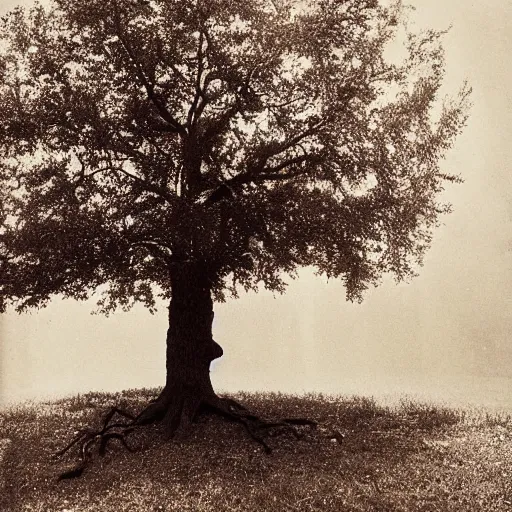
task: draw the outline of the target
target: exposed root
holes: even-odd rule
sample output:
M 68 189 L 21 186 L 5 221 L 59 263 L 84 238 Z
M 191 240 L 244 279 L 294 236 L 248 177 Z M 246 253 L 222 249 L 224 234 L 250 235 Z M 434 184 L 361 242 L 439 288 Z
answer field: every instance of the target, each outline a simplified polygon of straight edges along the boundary
M 99 441 L 99 454 L 104 457 L 108 443 L 112 440 L 118 440 L 129 452 L 136 451 L 129 446 L 126 440 L 126 436 L 134 430 L 137 423 L 137 417 L 114 406 L 106 415 L 104 419 L 102 428 L 100 430 L 86 429 L 81 430 L 69 444 L 54 455 L 56 457 L 61 457 L 71 449 L 75 445 L 79 445 L 79 463 L 72 469 L 63 473 L 59 476 L 59 480 L 75 478 L 81 476 L 86 467 L 91 456 L 92 446 Z M 127 423 L 110 423 L 115 414 L 131 420 Z
M 218 414 L 228 420 L 242 424 L 251 438 L 264 448 L 265 453 L 272 453 L 272 448 L 266 443 L 266 437 L 289 433 L 299 440 L 302 436 L 297 427 L 302 426 L 317 427 L 317 422 L 304 418 L 290 418 L 275 422 L 264 420 L 251 413 L 243 406 L 231 398 L 220 398 L 216 396 L 201 399 L 189 393 L 173 395 L 171 399 L 167 398 L 162 394 L 157 399 L 152 401 L 139 415 L 135 416 L 124 410 L 114 407 L 106 414 L 100 429 L 96 430 L 88 428 L 79 431 L 69 444 L 55 454 L 55 457 L 61 457 L 74 447 L 78 445 L 79 457 L 79 462 L 74 468 L 63 473 L 59 476 L 59 480 L 70 479 L 81 476 L 91 459 L 93 447 L 97 444 L 99 456 L 104 456 L 110 441 L 117 440 L 130 452 L 136 451 L 127 443 L 127 436 L 140 427 L 161 421 L 164 428 L 164 436 L 167 440 L 189 431 L 191 424 L 201 412 Z M 113 420 L 116 415 L 126 420 L 122 422 Z
M 296 428 L 296 426 L 305 426 L 316 427 L 317 423 L 312 420 L 304 418 L 296 418 L 286 419 L 276 422 L 270 422 L 248 412 L 246 408 L 242 406 L 237 402 L 231 399 L 222 398 L 219 398 L 207 404 L 213 411 L 232 421 L 240 423 L 244 426 L 251 438 L 261 445 L 266 453 L 271 453 L 272 449 L 265 440 L 265 436 L 269 435 L 271 431 L 276 435 L 287 433 L 292 434 L 296 439 L 300 439 L 302 435 Z

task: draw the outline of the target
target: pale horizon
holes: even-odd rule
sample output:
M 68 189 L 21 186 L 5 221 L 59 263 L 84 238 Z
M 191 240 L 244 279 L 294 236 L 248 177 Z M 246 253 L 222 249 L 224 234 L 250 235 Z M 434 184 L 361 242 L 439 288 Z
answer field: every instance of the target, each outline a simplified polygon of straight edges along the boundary
M 226 391 L 257 390 L 297 393 L 311 391 L 341 394 L 362 394 L 385 398 L 409 394 L 432 400 L 512 409 L 512 173 L 509 168 L 512 157 L 512 105 L 510 57 L 512 50 L 512 9 L 506 0 L 475 1 L 461 7 L 459 1 L 413 1 L 416 10 L 412 17 L 421 26 L 441 29 L 453 25 L 445 39 L 447 73 L 443 92 L 454 96 L 466 78 L 473 90 L 469 123 L 444 162 L 446 173 L 461 174 L 464 184 L 447 184 L 443 198 L 452 204 L 455 212 L 442 218 L 419 276 L 409 283 L 397 285 L 388 279 L 378 288 L 367 291 L 363 304 L 346 303 L 342 282 L 328 282 L 305 268 L 282 297 L 265 292 L 251 293 L 215 306 L 214 337 L 223 347 L 225 355 L 212 368 L 212 380 L 217 389 Z M 0 404 L 98 390 L 110 391 L 163 385 L 165 378 L 165 339 L 167 312 L 164 305 L 154 317 L 141 307 L 107 318 L 89 315 L 95 304 L 55 300 L 46 309 L 19 316 L 10 311 L 0 317 Z M 29 2 L 2 1 L 0 14 L 15 6 Z

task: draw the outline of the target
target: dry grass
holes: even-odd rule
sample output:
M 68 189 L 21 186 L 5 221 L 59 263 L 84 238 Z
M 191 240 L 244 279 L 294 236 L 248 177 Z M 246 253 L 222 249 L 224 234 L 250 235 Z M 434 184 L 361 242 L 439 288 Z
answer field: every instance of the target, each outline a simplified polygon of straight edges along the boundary
M 408 511 L 512 511 L 512 421 L 511 416 L 460 411 L 407 401 L 395 408 L 381 407 L 370 399 L 325 397 L 320 395 L 298 397 L 275 394 L 240 394 L 235 397 L 265 417 L 306 416 L 321 421 L 322 427 L 314 432 L 304 428 L 305 436 L 299 442 L 285 435 L 268 441 L 276 449 L 268 456 L 246 435 L 241 426 L 209 417 L 197 424 L 188 438 L 179 442 L 163 443 L 156 427 L 148 428 L 131 440 L 141 448 L 134 455 L 113 444 L 105 458 L 96 458 L 81 479 L 57 482 L 57 474 L 74 462 L 71 457 L 63 461 L 52 462 L 49 455 L 65 444 L 77 429 L 99 422 L 102 415 L 110 405 L 121 403 L 133 411 L 139 410 L 155 390 L 142 390 L 113 395 L 93 393 L 64 400 L 8 410 L 0 415 L 0 433 L 13 440 L 4 467 L 6 487 L 0 498 L 0 511 L 103 511 Z M 333 427 L 345 434 L 342 445 L 328 440 L 325 434 Z

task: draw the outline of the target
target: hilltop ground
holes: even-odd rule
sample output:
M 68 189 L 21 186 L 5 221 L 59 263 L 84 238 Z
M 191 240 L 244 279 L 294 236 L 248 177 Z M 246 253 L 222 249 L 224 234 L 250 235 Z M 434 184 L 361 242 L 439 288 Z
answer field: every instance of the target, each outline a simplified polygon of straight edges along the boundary
M 189 436 L 180 441 L 162 442 L 157 427 L 149 427 L 129 440 L 138 452 L 130 453 L 114 442 L 103 459 L 95 456 L 82 478 L 57 482 L 57 476 L 76 462 L 76 452 L 56 461 L 51 460 L 51 454 L 64 446 L 78 429 L 99 423 L 108 407 L 121 402 L 125 408 L 137 412 L 158 390 L 140 390 L 114 394 L 91 393 L 63 400 L 12 408 L 0 413 L 0 438 L 10 439 L 0 470 L 0 486 L 5 483 L 0 495 L 0 511 L 114 512 L 123 511 L 337 511 L 443 511 L 512 511 L 512 415 L 443 408 L 407 401 L 396 407 L 378 406 L 371 398 L 336 398 L 314 395 L 299 397 L 271 394 L 240 394 L 235 397 L 257 413 L 270 418 L 306 416 L 319 421 L 320 425 L 315 431 L 301 426 L 304 436 L 299 441 L 288 435 L 268 439 L 273 451 L 269 456 L 248 437 L 240 425 L 209 417 L 199 421 Z M 345 435 L 341 444 L 328 437 L 335 429 Z

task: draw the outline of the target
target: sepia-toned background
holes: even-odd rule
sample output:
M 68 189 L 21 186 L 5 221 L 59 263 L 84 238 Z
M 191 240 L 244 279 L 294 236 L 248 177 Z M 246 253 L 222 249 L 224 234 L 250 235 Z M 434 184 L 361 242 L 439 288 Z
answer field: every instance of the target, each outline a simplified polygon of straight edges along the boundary
M 218 390 L 271 390 L 287 392 L 319 391 L 346 394 L 356 393 L 395 398 L 404 393 L 452 403 L 472 403 L 512 409 L 512 143 L 512 104 L 510 56 L 512 52 L 512 4 L 507 0 L 411 0 L 417 11 L 411 17 L 418 27 L 446 28 L 453 25 L 445 40 L 447 72 L 444 92 L 454 94 L 466 78 L 473 87 L 473 106 L 468 126 L 445 161 L 446 171 L 462 175 L 465 184 L 448 186 L 444 198 L 454 205 L 454 214 L 444 217 L 419 277 L 408 284 L 396 285 L 388 280 L 379 288 L 369 291 L 363 304 L 345 303 L 342 283 L 325 281 L 306 269 L 290 284 L 287 295 L 275 297 L 267 292 L 253 293 L 217 306 L 213 336 L 224 348 L 225 356 L 214 364 L 212 378 Z M 107 318 L 89 315 L 95 304 L 55 300 L 47 309 L 19 316 L 11 312 L 0 317 L 0 403 L 90 391 L 159 386 L 163 383 L 166 322 L 165 304 L 154 317 L 140 308 Z M 26 1 L 0 0 L 0 14 Z

